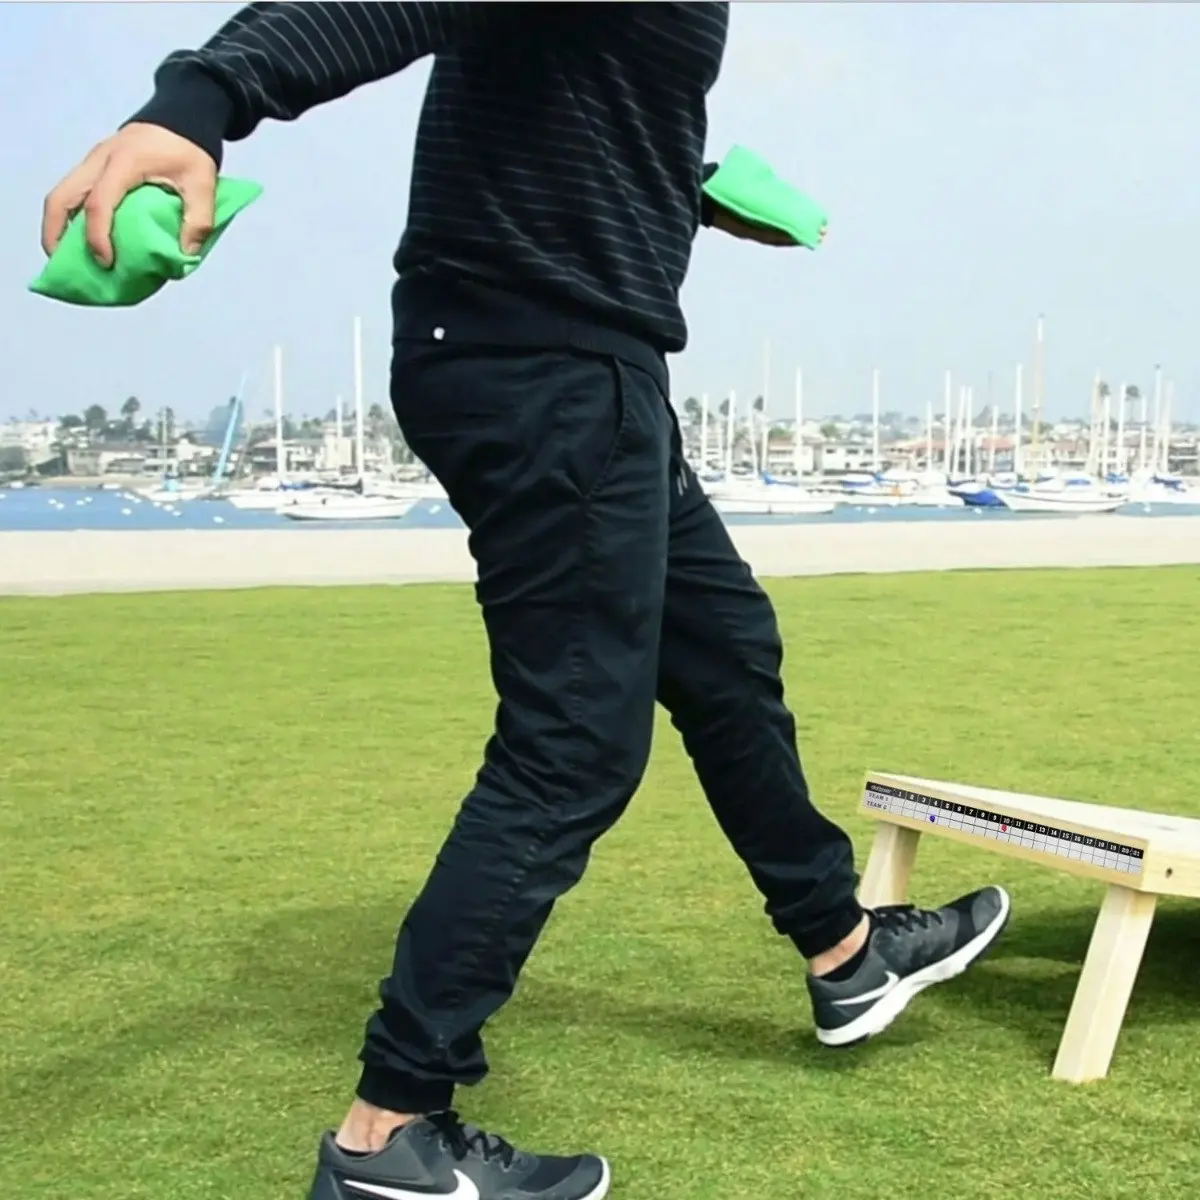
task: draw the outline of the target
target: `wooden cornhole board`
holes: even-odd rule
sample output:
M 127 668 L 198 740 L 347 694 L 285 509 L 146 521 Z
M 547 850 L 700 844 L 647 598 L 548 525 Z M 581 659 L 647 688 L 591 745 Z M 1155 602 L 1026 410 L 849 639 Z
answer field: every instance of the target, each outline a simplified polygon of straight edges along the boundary
M 1054 1078 L 1078 1083 L 1103 1078 L 1107 1073 L 1152 922 L 1158 895 L 1200 897 L 1200 821 L 1138 810 L 1089 804 L 869 771 L 859 812 L 879 822 L 860 888 L 861 901 L 868 907 L 905 901 L 919 838 L 924 834 L 943 837 L 1108 883 L 1052 1071 Z

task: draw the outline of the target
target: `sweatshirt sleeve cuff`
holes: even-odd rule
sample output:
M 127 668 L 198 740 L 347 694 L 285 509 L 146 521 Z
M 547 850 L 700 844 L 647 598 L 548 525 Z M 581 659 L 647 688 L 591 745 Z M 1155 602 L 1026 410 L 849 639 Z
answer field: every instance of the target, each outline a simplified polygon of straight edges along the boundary
M 702 188 L 700 195 L 700 221 L 703 226 L 709 227 L 713 225 L 715 217 L 715 204 L 711 197 Z M 717 171 L 719 164 L 715 163 L 708 163 L 703 166 L 702 177 L 702 183 L 708 181 Z
M 234 103 L 223 87 L 207 73 L 192 63 L 166 65 L 155 76 L 156 89 L 150 100 L 125 123 L 140 122 L 157 125 L 185 138 L 206 152 L 220 168 L 224 142 L 234 111 Z

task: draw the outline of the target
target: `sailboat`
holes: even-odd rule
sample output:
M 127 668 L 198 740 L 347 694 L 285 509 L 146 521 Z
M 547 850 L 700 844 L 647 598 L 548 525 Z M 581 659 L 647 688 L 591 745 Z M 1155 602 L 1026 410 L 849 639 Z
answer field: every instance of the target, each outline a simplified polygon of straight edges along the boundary
M 738 480 L 714 485 L 708 491 L 714 507 L 724 515 L 750 516 L 806 516 L 831 513 L 836 506 L 833 500 L 814 495 L 793 483 L 783 483 L 767 478 Z
M 197 498 L 206 492 L 207 486 L 201 481 L 193 480 L 185 482 L 176 474 L 165 472 L 156 486 L 134 489 L 136 499 L 148 501 L 157 506 L 169 506 Z M 160 458 L 165 464 L 168 455 L 167 442 L 167 409 L 160 411 Z
M 397 520 L 406 516 L 416 504 L 416 500 L 350 493 L 334 493 L 306 499 L 302 502 L 284 506 L 277 509 L 283 517 L 296 521 L 320 521 L 357 522 L 364 521 Z
M 1200 507 L 1200 487 L 1169 471 L 1169 452 L 1171 436 L 1171 410 L 1174 394 L 1174 382 L 1167 381 L 1164 395 L 1160 368 L 1156 368 L 1154 395 L 1154 420 L 1153 443 L 1147 460 L 1144 427 L 1139 458 L 1139 468 L 1133 477 L 1130 497 L 1132 501 L 1146 505 L 1186 505 Z
M 1025 491 L 1015 489 L 999 493 L 999 497 L 1004 506 L 1013 512 L 1024 512 L 1083 515 L 1088 514 L 1102 514 L 1115 512 L 1127 503 L 1126 496 L 1097 495 L 1093 489 L 1065 487 L 1061 490 L 1037 489 Z
M 362 328 L 361 317 L 355 317 L 353 324 L 354 388 L 355 396 L 355 430 L 354 453 L 358 479 L 353 489 L 332 487 L 312 490 L 298 496 L 293 502 L 279 506 L 277 510 L 282 516 L 295 521 L 334 521 L 349 522 L 395 520 L 405 517 L 417 503 L 417 496 L 368 493 L 368 481 L 365 468 L 365 439 Z
M 283 370 L 283 352 L 281 346 L 275 345 L 273 352 L 273 402 L 274 406 L 276 475 L 263 478 L 254 487 L 240 487 L 225 491 L 216 491 L 215 496 L 241 511 L 273 511 L 314 486 L 306 481 L 290 481 L 287 476 L 287 459 L 284 435 Z M 232 439 L 239 413 L 237 407 L 232 412 L 214 482 L 214 488 L 219 489 L 222 484 L 225 468 L 232 450 Z M 240 408 L 240 389 L 237 403 Z
M 1010 511 L 1064 514 L 1101 514 L 1115 512 L 1129 502 L 1125 492 L 1115 492 L 1098 485 L 1086 474 L 1056 479 L 1041 480 L 1030 485 L 1022 485 L 1000 491 L 997 495 Z
M 729 398 L 729 427 L 725 476 L 722 480 L 703 484 L 718 512 L 728 516 L 810 516 L 831 513 L 836 506 L 833 499 L 816 495 L 803 485 L 802 438 L 803 410 L 803 378 L 799 369 L 796 376 L 794 461 L 796 474 L 794 480 L 782 481 L 776 479 L 766 470 L 768 441 L 764 427 L 763 447 L 759 474 L 755 477 L 735 476 L 732 472 L 732 450 L 736 400 L 732 393 Z

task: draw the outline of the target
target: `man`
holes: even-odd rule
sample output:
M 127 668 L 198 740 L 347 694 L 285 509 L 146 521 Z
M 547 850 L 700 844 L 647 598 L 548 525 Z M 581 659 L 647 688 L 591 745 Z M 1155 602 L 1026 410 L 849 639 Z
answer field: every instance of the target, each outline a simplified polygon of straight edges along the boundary
M 724 56 L 727 4 L 281 3 L 248 6 L 199 51 L 173 54 L 157 72 L 155 95 L 127 126 L 97 147 L 47 198 L 42 241 L 52 250 L 72 210 L 84 209 L 92 252 L 109 263 L 111 212 L 129 189 L 148 180 L 182 194 L 187 245 L 200 246 L 211 224 L 213 183 L 225 142 L 246 138 L 263 118 L 287 120 L 432 53 L 435 63 L 418 131 L 407 227 L 395 259 L 393 401 L 406 440 L 440 480 L 469 529 L 499 706 L 476 783 L 398 935 L 394 965 L 366 1031 L 357 1096 L 339 1130 L 321 1140 L 314 1200 L 452 1195 L 477 1200 L 598 1200 L 609 1192 L 609 1167 L 599 1156 L 538 1157 L 461 1122 L 450 1109 L 455 1085 L 478 1082 L 487 1070 L 479 1031 L 506 1000 L 556 900 L 581 878 L 593 842 L 620 817 L 647 766 L 655 701 L 671 712 L 717 819 L 763 896 L 774 925 L 805 957 L 818 1037 L 838 1046 L 881 1032 L 921 987 L 959 973 L 987 948 L 1008 918 L 1008 896 L 991 887 L 937 911 L 860 909 L 849 839 L 811 805 L 780 680 L 781 645 L 773 611 L 687 465 L 668 398 L 666 358 L 686 345 L 679 295 L 699 222 L 766 243 L 786 241 L 701 202 L 707 97 Z

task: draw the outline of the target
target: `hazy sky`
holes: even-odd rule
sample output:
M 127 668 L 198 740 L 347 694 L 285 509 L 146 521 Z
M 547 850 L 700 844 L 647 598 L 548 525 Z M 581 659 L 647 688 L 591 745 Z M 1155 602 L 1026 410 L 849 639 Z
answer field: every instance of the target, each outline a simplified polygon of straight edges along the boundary
M 692 342 L 674 362 L 675 394 L 760 391 L 764 338 L 772 342 L 771 409 L 788 408 L 795 366 L 803 365 L 810 412 L 867 408 L 871 367 L 881 367 L 884 406 L 920 412 L 950 366 L 982 402 L 990 371 L 996 398 L 1009 402 L 1014 362 L 1030 359 L 1036 313 L 1047 313 L 1047 412 L 1083 412 L 1094 370 L 1147 387 L 1156 361 L 1177 381 L 1177 409 L 1200 419 L 1200 366 L 1195 335 L 1200 249 L 1197 221 L 1200 6 L 1185 4 L 734 4 L 726 64 L 710 103 L 710 158 L 739 140 L 768 157 L 781 173 L 821 199 L 831 212 L 831 241 L 817 254 L 766 249 L 701 230 L 684 296 Z M 72 310 L 23 291 L 41 262 L 38 233 L 42 195 L 77 159 L 146 98 L 154 66 L 169 49 L 197 44 L 235 7 L 224 3 L 0 4 L 0 139 L 6 159 L 0 206 L 1 416 L 117 405 L 128 395 L 198 417 L 229 395 L 243 369 L 252 372 L 253 413 L 269 405 L 271 346 L 283 344 L 289 410 L 322 413 L 352 388 L 351 317 L 365 319 L 367 400 L 386 400 L 391 255 L 405 221 L 410 157 L 427 64 L 230 148 L 225 170 L 261 180 L 265 196 L 237 222 L 203 270 L 133 311 Z

